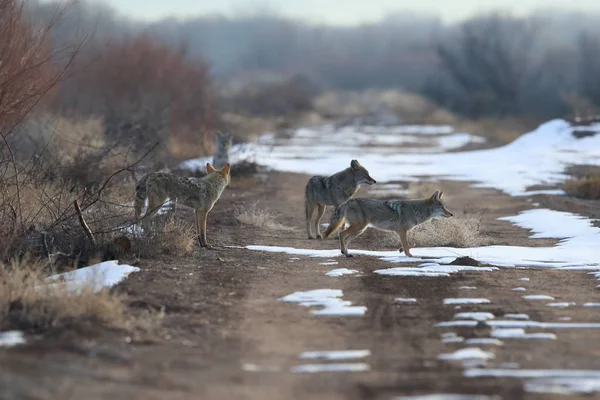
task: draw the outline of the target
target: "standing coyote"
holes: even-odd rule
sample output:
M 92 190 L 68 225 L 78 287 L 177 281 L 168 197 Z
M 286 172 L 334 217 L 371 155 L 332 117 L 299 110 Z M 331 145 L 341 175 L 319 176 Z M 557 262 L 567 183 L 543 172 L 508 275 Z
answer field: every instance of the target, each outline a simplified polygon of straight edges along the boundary
M 406 256 L 412 257 L 407 237 L 407 232 L 414 227 L 431 219 L 439 217 L 449 218 L 454 215 L 444 207 L 441 200 L 443 193 L 436 191 L 430 198 L 415 200 L 398 200 L 386 201 L 363 198 L 350 199 L 336 208 L 331 218 L 330 224 L 325 234 L 326 238 L 343 226 L 346 221 L 351 225 L 339 234 L 339 239 L 341 252 L 348 257 L 353 257 L 347 251 L 347 244 L 365 231 L 369 225 L 381 229 L 395 231 L 399 234 L 402 247 Z
M 221 169 L 215 169 L 210 163 L 206 164 L 207 176 L 200 178 L 185 178 L 166 173 L 156 172 L 147 174 L 141 178 L 136 187 L 135 200 L 135 216 L 138 222 L 146 199 L 148 199 L 148 207 L 144 218 L 154 216 L 167 198 L 179 203 L 195 209 L 196 223 L 196 228 L 200 245 L 207 248 L 213 248 L 207 243 L 206 234 L 206 223 L 207 215 L 221 195 L 226 186 L 230 183 L 230 164 L 226 163 Z
M 305 208 L 307 233 L 309 239 L 314 239 L 311 229 L 311 224 L 315 210 L 317 208 L 316 229 L 317 238 L 322 238 L 319 225 L 327 205 L 338 206 L 353 196 L 360 187 L 360 184 L 365 183 L 369 185 L 377 183 L 369 174 L 368 170 L 361 165 L 357 160 L 351 160 L 350 167 L 333 175 L 327 177 L 321 176 L 314 176 L 309 179 L 305 189 Z
M 213 158 L 213 166 L 216 168 L 220 168 L 229 162 L 229 151 L 232 144 L 232 140 L 233 138 L 231 134 L 216 133 L 216 149 Z

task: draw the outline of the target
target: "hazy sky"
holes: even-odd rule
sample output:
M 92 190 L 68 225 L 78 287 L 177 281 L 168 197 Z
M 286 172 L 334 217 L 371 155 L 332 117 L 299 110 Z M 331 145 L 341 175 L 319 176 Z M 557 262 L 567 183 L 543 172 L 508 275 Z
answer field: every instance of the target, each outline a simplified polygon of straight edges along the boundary
M 565 9 L 582 11 L 593 10 L 600 10 L 600 0 L 415 0 L 411 1 L 401 0 L 93 0 L 97 2 L 109 4 L 122 14 L 145 20 L 154 20 L 169 16 L 182 17 L 189 17 L 201 14 L 219 13 L 229 15 L 254 12 L 258 9 L 265 9 L 289 16 L 302 18 L 309 21 L 339 24 L 352 24 L 376 20 L 388 12 L 409 11 L 423 13 L 435 13 L 447 21 L 460 20 L 475 13 L 498 9 L 511 11 L 517 14 L 526 14 L 541 8 L 546 9 Z

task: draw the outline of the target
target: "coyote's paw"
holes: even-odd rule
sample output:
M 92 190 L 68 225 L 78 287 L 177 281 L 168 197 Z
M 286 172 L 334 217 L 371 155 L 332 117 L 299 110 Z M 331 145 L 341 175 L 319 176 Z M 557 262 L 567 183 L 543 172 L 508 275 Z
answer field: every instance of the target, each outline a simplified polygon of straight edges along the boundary
M 321 234 L 317 234 L 317 239 L 323 239 L 323 236 Z

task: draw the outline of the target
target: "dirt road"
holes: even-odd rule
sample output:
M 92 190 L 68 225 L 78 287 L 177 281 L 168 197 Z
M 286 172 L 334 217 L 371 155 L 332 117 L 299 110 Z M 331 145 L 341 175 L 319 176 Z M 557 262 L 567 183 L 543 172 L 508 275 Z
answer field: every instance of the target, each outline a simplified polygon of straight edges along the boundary
M 528 315 L 531 321 L 556 322 L 600 322 L 600 308 L 581 306 L 586 302 L 600 302 L 596 278 L 584 271 L 563 271 L 529 268 L 502 268 L 489 272 L 460 272 L 444 277 L 405 277 L 374 274 L 375 270 L 399 266 L 414 267 L 420 263 L 391 264 L 373 256 L 322 258 L 247 250 L 246 245 L 288 246 L 307 249 L 338 249 L 336 240 L 308 241 L 303 230 L 303 189 L 307 176 L 270 172 L 264 181 L 252 177 L 235 179 L 209 217 L 209 241 L 222 247 L 213 251 L 198 250 L 186 259 L 141 260 L 139 273 L 132 274 L 117 290 L 128 294 L 132 313 L 164 307 L 165 314 L 161 330 L 153 337 L 130 337 L 120 332 L 64 330 L 27 346 L 0 351 L 0 396 L 1 400 L 28 399 L 389 399 L 401 395 L 444 393 L 499 395 L 503 399 L 549 399 L 569 397 L 525 392 L 522 379 L 485 377 L 475 378 L 464 377 L 465 366 L 459 361 L 440 360 L 438 356 L 471 346 L 493 354 L 486 368 L 595 370 L 600 371 L 599 330 L 527 328 L 527 332 L 555 333 L 556 339 L 501 339 L 502 345 L 464 345 L 466 339 L 489 337 L 489 326 L 443 328 L 434 324 L 454 320 L 456 312 L 490 312 L 498 319 L 509 313 Z M 444 182 L 440 186 L 452 200 L 447 207 L 457 210 L 484 211 L 482 227 L 495 244 L 552 245 L 552 240 L 528 239 L 528 231 L 496 219 L 531 207 L 526 198 L 512 198 L 493 190 L 468 188 L 467 184 Z M 294 292 L 333 288 L 343 291 L 342 299 L 367 308 L 364 315 L 312 315 L 317 308 L 277 300 Z M 255 203 L 258 209 L 268 209 L 284 224 L 298 228 L 294 231 L 263 230 L 237 223 L 233 207 Z M 338 360 L 304 359 L 299 356 L 303 351 L 364 350 L 361 358 Z M 348 372 L 293 372 L 309 365 L 342 363 L 363 371 Z M 595 209 L 588 203 L 577 202 L 558 204 L 551 197 L 537 196 L 533 201 L 579 212 Z M 523 294 L 550 295 L 558 302 L 573 302 L 577 304 L 564 308 L 546 306 L 548 301 L 522 299 Z M 382 250 L 375 235 L 366 235 L 354 242 L 350 248 Z M 488 304 L 443 305 L 444 298 L 488 298 Z M 359 273 L 335 278 L 324 275 L 334 268 L 355 269 Z M 454 332 L 461 339 L 442 339 L 442 333 Z M 396 302 L 395 298 L 414 298 L 417 302 Z M 183 216 L 191 217 L 191 210 L 180 210 Z M 523 286 L 524 292 L 511 290 Z

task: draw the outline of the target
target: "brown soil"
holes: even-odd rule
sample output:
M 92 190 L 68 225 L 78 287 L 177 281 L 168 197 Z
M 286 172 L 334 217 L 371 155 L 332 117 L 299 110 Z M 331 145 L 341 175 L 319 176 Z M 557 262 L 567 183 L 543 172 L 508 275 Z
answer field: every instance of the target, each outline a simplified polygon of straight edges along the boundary
M 337 266 L 320 265 L 324 259 L 254 251 L 232 246 L 271 245 L 337 250 L 336 240 L 306 240 L 303 216 L 303 191 L 306 175 L 270 173 L 262 177 L 236 178 L 208 217 L 209 242 L 220 247 L 215 250 L 197 250 L 187 258 L 146 260 L 140 261 L 141 272 L 132 275 L 115 290 L 128 294 L 132 315 L 144 309 L 165 309 L 163 325 L 156 335 L 137 336 L 98 328 L 91 331 L 60 330 L 40 338 L 29 337 L 29 345 L 0 350 L 0 399 L 389 399 L 397 395 L 443 393 L 473 393 L 498 394 L 504 399 L 555 399 L 568 397 L 524 393 L 520 379 L 463 378 L 461 364 L 438 360 L 438 355 L 465 347 L 460 343 L 441 343 L 440 334 L 451 330 L 464 337 L 485 336 L 485 330 L 473 328 L 450 329 L 433 327 L 436 322 L 451 320 L 457 311 L 488 311 L 501 318 L 504 313 L 526 313 L 534 320 L 552 322 L 569 315 L 573 322 L 598 321 L 600 309 L 581 307 L 584 302 L 600 302 L 595 277 L 580 271 L 567 272 L 529 268 L 508 268 L 482 273 L 465 272 L 441 278 L 392 277 L 373 274 L 372 270 L 396 266 L 373 257 L 336 258 Z M 598 217 L 599 203 L 560 197 L 511 198 L 495 190 L 469 188 L 466 183 L 442 182 L 448 207 L 461 215 L 481 212 L 483 230 L 493 238 L 494 244 L 553 245 L 553 240 L 528 240 L 528 232 L 496 218 L 532 208 L 532 201 L 546 207 Z M 557 340 L 504 340 L 504 346 L 492 348 L 497 358 L 488 362 L 488 367 L 517 362 L 521 368 L 600 369 L 600 349 L 597 345 L 598 330 L 547 330 L 557 334 Z M 312 316 L 308 307 L 276 300 L 293 292 L 324 288 L 343 289 L 344 299 L 368 307 L 365 316 Z M 300 364 L 330 362 L 297 358 L 302 351 L 368 349 L 373 353 L 362 361 L 370 365 L 369 372 L 293 373 L 289 369 Z M 278 216 L 278 222 L 299 228 L 294 232 L 267 231 L 237 223 L 233 207 L 254 202 Z M 575 301 L 577 305 L 563 310 L 546 306 L 547 301 L 525 301 L 522 294 L 548 294 L 560 301 Z M 441 304 L 446 297 L 486 297 L 491 304 L 461 306 L 460 310 Z M 351 248 L 380 249 L 373 236 L 366 235 L 352 243 Z M 342 277 L 327 277 L 324 273 L 333 268 L 358 269 L 361 274 Z M 394 297 L 417 297 L 417 304 L 396 304 Z M 179 210 L 183 218 L 193 218 L 190 209 Z M 517 286 L 527 287 L 527 292 L 510 291 Z M 475 290 L 460 290 L 460 286 L 476 286 Z

